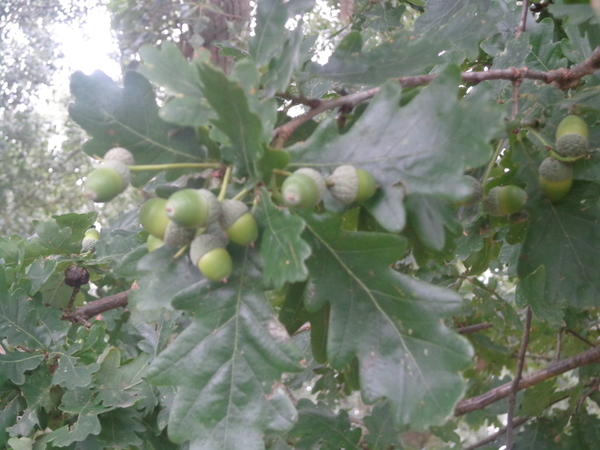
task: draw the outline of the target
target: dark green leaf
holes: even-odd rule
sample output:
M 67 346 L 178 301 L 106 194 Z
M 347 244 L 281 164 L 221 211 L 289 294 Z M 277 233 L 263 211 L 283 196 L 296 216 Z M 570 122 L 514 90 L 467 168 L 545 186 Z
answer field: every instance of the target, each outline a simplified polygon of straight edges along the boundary
M 263 275 L 265 284 L 273 284 L 276 289 L 280 289 L 286 282 L 294 282 L 306 280 L 308 273 L 305 262 L 311 253 L 310 247 L 300 236 L 305 226 L 302 218 L 292 215 L 287 208 L 277 208 L 272 202 L 268 194 L 263 190 L 261 197 L 261 203 L 258 217 L 264 229 L 260 247 L 260 253 L 264 263 Z
M 369 450 L 386 450 L 387 446 L 392 446 L 397 445 L 400 441 L 400 434 L 401 430 L 395 426 L 393 415 L 389 402 L 380 402 L 375 405 L 371 414 L 363 419 L 369 433 L 364 436 L 364 440 L 369 446 Z
M 309 399 L 300 399 L 297 406 L 299 418 L 297 423 L 290 432 L 291 436 L 300 438 L 294 447 L 299 450 L 311 450 L 318 444 L 320 449 L 327 450 L 336 450 L 340 448 L 358 450 L 360 449 L 359 440 L 361 436 L 361 432 L 360 428 L 351 429 L 351 425 L 347 411 L 341 409 L 338 414 L 335 413 L 322 403 L 314 404 Z
M 97 439 L 104 444 L 104 448 L 119 449 L 126 449 L 132 446 L 141 446 L 142 442 L 137 433 L 144 431 L 145 427 L 140 422 L 140 418 L 138 413 L 131 409 L 117 409 L 100 415 L 99 418 L 102 429 L 98 435 Z
M 284 431 L 291 427 L 296 415 L 287 395 L 281 388 L 275 386 L 283 371 L 296 371 L 300 369 L 298 362 L 301 356 L 282 324 L 277 320 L 261 288 L 262 275 L 256 266 L 256 250 L 241 249 L 232 255 L 238 266 L 227 283 L 199 283 L 180 293 L 173 302 L 174 306 L 193 310 L 195 314 L 192 324 L 165 350 L 151 364 L 148 375 L 153 383 L 161 385 L 177 385 L 178 389 L 169 418 L 169 436 L 175 442 L 182 442 L 189 439 L 197 450 L 219 448 L 253 450 L 263 449 L 262 435 L 265 429 Z
M 37 370 L 26 376 L 25 382 L 21 388 L 23 395 L 27 402 L 27 409 L 22 413 L 20 418 L 16 424 L 10 428 L 10 432 L 14 435 L 29 436 L 36 426 L 40 427 L 38 412 L 42 406 L 49 410 L 52 406 L 51 394 L 50 392 L 52 385 L 52 376 L 46 368 L 42 366 L 41 370 Z
M 308 309 L 313 311 L 321 307 L 326 300 L 331 304 L 328 344 L 328 356 L 332 367 L 342 369 L 357 354 L 360 362 L 361 391 L 365 402 L 372 403 L 383 397 L 388 397 L 397 424 L 409 423 L 418 428 L 442 423 L 464 391 L 464 384 L 457 372 L 470 362 L 472 351 L 467 342 L 444 326 L 439 319 L 457 310 L 462 300 L 454 292 L 421 282 L 392 270 L 390 266 L 403 254 L 406 244 L 401 237 L 383 233 L 341 232 L 339 220 L 326 216 L 313 216 L 307 223 L 306 238 L 313 248 L 313 255 L 307 262 L 310 272 L 305 301 Z
M 59 358 L 58 367 L 54 373 L 53 382 L 55 384 L 61 385 L 66 388 L 71 390 L 77 387 L 88 387 L 92 381 L 92 375 L 100 369 L 100 365 L 98 363 L 84 364 L 79 364 L 79 358 L 64 354 Z
M 14 350 L 3 353 L 0 353 L 0 359 L 1 375 L 4 379 L 8 378 L 19 386 L 25 382 L 25 377 L 24 373 L 28 370 L 34 369 L 44 360 L 44 355 L 38 352 L 29 352 Z

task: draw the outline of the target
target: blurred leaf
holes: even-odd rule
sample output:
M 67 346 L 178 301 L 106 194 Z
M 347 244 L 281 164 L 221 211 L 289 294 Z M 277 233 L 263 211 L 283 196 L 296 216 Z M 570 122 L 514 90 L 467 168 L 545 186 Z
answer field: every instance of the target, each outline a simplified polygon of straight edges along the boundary
M 314 404 L 308 399 L 300 399 L 297 405 L 299 420 L 289 434 L 290 436 L 300 438 L 296 443 L 294 448 L 300 450 L 310 450 L 314 448 L 318 445 L 318 448 L 325 450 L 335 450 L 342 448 L 349 450 L 360 450 L 359 440 L 361 436 L 361 432 L 360 428 L 351 429 L 351 425 L 347 411 L 342 409 L 336 414 L 322 403 Z
M 310 165 L 333 168 L 342 164 L 352 164 L 371 173 L 380 187 L 374 198 L 365 202 L 365 206 L 381 225 L 389 231 L 401 231 L 406 223 L 403 202 L 405 192 L 442 196 L 449 199 L 459 200 L 468 194 L 470 188 L 465 183 L 463 174 L 467 166 L 476 167 L 486 163 L 492 152 L 488 140 L 499 130 L 501 112 L 490 106 L 486 93 L 470 96 L 460 101 L 456 101 L 456 87 L 458 83 L 458 71 L 453 69 L 440 76 L 405 107 L 399 108 L 401 93 L 399 85 L 394 82 L 384 84 L 367 109 L 347 133 L 339 135 L 336 125 L 326 119 L 307 141 L 291 147 L 290 152 L 295 165 Z
M 364 437 L 365 442 L 369 445 L 369 450 L 386 450 L 388 446 L 392 446 L 397 445 L 400 440 L 400 434 L 401 430 L 395 426 L 393 415 L 389 402 L 380 402 L 375 405 L 370 415 L 363 418 L 363 420 L 369 432 Z
M 249 52 L 256 62 L 257 66 L 262 66 L 268 63 L 271 58 L 276 55 L 281 55 L 289 33 L 285 26 L 289 19 L 297 15 L 311 10 L 315 4 L 314 0 L 293 0 L 289 1 L 277 0 L 261 0 L 257 2 L 256 25 L 253 38 L 249 42 Z
M 280 289 L 286 282 L 294 282 L 306 280 L 308 273 L 305 262 L 311 253 L 310 247 L 300 236 L 305 226 L 302 218 L 292 215 L 287 208 L 278 208 L 272 202 L 267 192 L 263 190 L 261 194 L 261 200 L 258 218 L 264 228 L 260 246 L 260 253 L 265 265 L 263 272 L 264 281 L 268 286 L 271 282 L 276 289 Z
M 153 82 L 166 88 L 171 95 L 160 109 L 160 117 L 168 122 L 183 126 L 192 126 L 196 127 L 210 124 L 209 120 L 216 117 L 215 113 L 207 102 L 203 93 L 203 86 L 198 73 L 196 62 L 188 62 L 174 42 L 167 41 L 159 48 L 147 45 L 141 47 L 139 51 L 144 64 L 137 70 Z M 172 73 L 177 73 L 176 78 Z
M 472 351 L 466 340 L 451 331 L 440 322 L 440 318 L 455 312 L 461 303 L 461 298 L 454 292 L 421 282 L 393 270 L 389 267 L 403 254 L 406 244 L 401 237 L 383 233 L 347 232 L 340 231 L 340 219 L 324 215 L 307 217 L 307 229 L 304 234 L 313 248 L 313 255 L 307 262 L 310 273 L 305 301 L 308 310 L 315 311 L 327 300 L 331 306 L 327 352 L 332 368 L 342 369 L 357 354 L 360 362 L 361 393 L 365 402 L 372 403 L 384 397 L 388 397 L 397 424 L 409 423 L 418 428 L 441 423 L 464 393 L 464 384 L 457 372 L 469 364 Z
M 453 211 L 451 205 L 445 200 L 438 198 L 416 194 L 408 196 L 406 200 L 406 206 L 408 218 L 421 242 L 430 249 L 436 251 L 441 251 L 444 247 L 446 243 L 446 238 L 445 229 L 448 228 L 456 233 L 460 232 L 461 228 L 460 224 L 455 221 Z
M 40 428 L 39 413 L 39 409 L 43 407 L 49 409 L 53 406 L 51 398 L 52 376 L 45 367 L 40 370 L 36 370 L 27 375 L 25 381 L 21 387 L 22 393 L 27 402 L 27 408 L 22 413 L 19 420 L 14 426 L 10 427 L 10 432 L 14 435 L 29 436 L 36 426 Z
M 265 429 L 284 431 L 291 427 L 296 417 L 296 413 L 285 392 L 275 384 L 280 378 L 282 371 L 299 371 L 301 354 L 273 312 L 261 286 L 262 275 L 257 266 L 257 251 L 245 248 L 233 252 L 233 257 L 238 263 L 228 283 L 200 282 L 179 293 L 172 303 L 175 307 L 189 309 L 195 312 L 192 324 L 150 364 L 148 376 L 153 383 L 161 385 L 177 385 L 178 389 L 169 418 L 169 436 L 175 442 L 182 442 L 189 439 L 193 448 L 206 450 L 218 448 L 253 450 L 264 449 L 262 435 Z
M 102 430 L 98 435 L 97 439 L 104 444 L 104 448 L 119 449 L 126 449 L 132 446 L 141 446 L 143 443 L 138 434 L 146 429 L 140 421 L 139 413 L 131 409 L 117 409 L 100 415 L 99 418 Z

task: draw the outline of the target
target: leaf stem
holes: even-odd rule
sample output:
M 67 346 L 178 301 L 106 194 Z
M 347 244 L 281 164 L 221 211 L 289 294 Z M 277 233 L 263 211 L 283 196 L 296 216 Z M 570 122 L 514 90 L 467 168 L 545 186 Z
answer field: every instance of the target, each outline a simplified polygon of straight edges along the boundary
M 227 188 L 229 184 L 230 178 L 231 178 L 232 166 L 227 166 L 225 174 L 224 174 L 220 192 L 219 191 L 218 200 L 221 202 L 225 199 L 226 195 Z
M 171 163 L 169 164 L 140 165 L 132 165 L 128 166 L 130 171 L 135 172 L 139 171 L 162 170 L 174 169 L 185 168 L 208 169 L 208 168 L 217 169 L 221 166 L 219 163 Z

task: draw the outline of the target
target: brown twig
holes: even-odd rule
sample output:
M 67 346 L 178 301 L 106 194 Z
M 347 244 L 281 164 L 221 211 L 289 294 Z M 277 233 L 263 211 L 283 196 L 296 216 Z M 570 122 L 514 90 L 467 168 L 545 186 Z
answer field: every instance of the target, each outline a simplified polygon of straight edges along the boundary
M 583 76 L 591 74 L 600 67 L 600 47 L 597 47 L 586 60 L 569 69 L 561 68 L 549 71 L 530 70 L 526 68 L 511 68 L 472 72 L 463 72 L 461 76 L 464 83 L 477 84 L 484 81 L 495 80 L 502 80 L 515 81 L 527 79 L 540 81 L 553 85 L 562 90 L 574 87 Z M 377 87 L 333 99 L 321 101 L 316 107 L 280 126 L 273 131 L 272 147 L 281 148 L 285 142 L 299 126 L 326 111 L 343 106 L 353 107 L 360 103 L 370 99 L 378 93 L 381 88 Z M 428 85 L 437 76 L 433 74 L 397 78 L 397 80 L 404 88 Z
M 545 368 L 524 376 L 519 383 L 518 390 L 521 390 L 536 385 L 566 372 L 570 370 L 600 361 L 600 347 L 595 347 L 591 349 L 574 356 L 552 364 Z M 454 412 L 455 416 L 459 416 L 469 412 L 481 409 L 508 396 L 511 390 L 513 382 L 509 382 L 478 396 L 463 400 L 458 403 Z
M 514 412 L 516 404 L 516 399 L 520 381 L 521 381 L 527 347 L 529 343 L 532 314 L 532 309 L 528 306 L 526 309 L 526 314 L 523 335 L 521 345 L 518 356 L 517 370 L 511 386 L 508 402 L 509 403 L 507 414 L 506 450 L 512 450 L 513 446 L 514 432 L 513 424 L 514 420 Z
M 520 17 L 519 24 L 516 30 L 515 35 L 517 37 L 523 32 L 526 30 L 526 22 L 529 9 L 529 0 L 523 0 L 522 4 L 522 8 Z
M 585 343 L 591 347 L 595 347 L 596 345 L 587 339 L 580 335 L 574 331 L 569 329 L 566 329 L 566 332 L 571 335 Z
M 74 323 L 81 322 L 85 322 L 92 317 L 107 311 L 121 307 L 127 306 L 130 290 L 128 290 L 123 292 L 102 298 L 88 303 L 78 308 L 72 313 L 64 312 L 62 319 L 64 320 L 68 320 Z
M 522 78 L 518 80 L 513 80 L 512 83 L 513 92 L 512 93 L 511 116 L 511 120 L 515 120 L 516 117 L 518 113 L 519 97 L 520 97 L 519 93 L 519 89 L 522 82 Z

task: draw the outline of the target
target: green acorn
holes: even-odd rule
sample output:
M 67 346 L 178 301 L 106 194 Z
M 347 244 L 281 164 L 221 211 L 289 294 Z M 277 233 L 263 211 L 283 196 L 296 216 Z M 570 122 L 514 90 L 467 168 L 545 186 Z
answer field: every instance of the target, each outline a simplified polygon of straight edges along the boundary
M 231 257 L 224 246 L 224 242 L 216 236 L 208 234 L 205 234 L 195 237 L 190 246 L 190 257 L 193 263 L 197 266 L 204 276 L 213 281 L 225 281 L 230 275 L 232 271 L 233 265 Z
M 284 180 L 281 189 L 282 196 L 285 204 L 289 207 L 303 209 L 313 208 L 322 198 L 319 186 L 312 176 L 301 172 L 296 171 Z
M 139 215 L 139 219 L 142 226 L 146 231 L 157 238 L 163 240 L 169 220 L 166 211 L 167 200 L 160 198 L 152 198 L 145 202 L 140 209 Z
M 182 227 L 191 228 L 196 228 L 204 225 L 208 215 L 208 210 L 206 202 L 203 195 L 198 193 L 198 190 L 188 188 L 177 191 L 170 196 L 166 204 L 166 211 L 168 218 Z
M 107 151 L 103 158 L 104 161 L 109 161 L 111 160 L 118 161 L 126 165 L 135 165 L 135 160 L 133 154 L 128 150 L 122 147 L 115 147 Z
M 239 200 L 225 200 L 222 204 L 222 212 L 219 221 L 221 227 L 225 232 L 228 238 L 233 242 L 240 245 L 245 246 L 250 244 L 256 240 L 258 236 L 258 229 L 256 221 L 245 204 Z
M 96 244 L 100 238 L 99 232 L 94 228 L 87 229 L 84 234 L 84 237 L 82 241 L 82 246 L 81 253 L 90 252 L 94 252 L 95 250 Z
M 557 159 L 567 162 L 571 162 L 581 158 L 587 154 L 589 146 L 589 131 L 586 123 L 579 116 L 569 115 L 564 118 L 559 124 L 557 128 L 555 145 L 551 155 Z
M 345 204 L 350 204 L 354 202 L 362 202 L 368 199 L 374 195 L 378 186 L 371 174 L 361 169 L 358 169 L 351 165 L 343 165 L 336 168 L 327 180 L 327 184 L 333 197 Z
M 573 170 L 571 165 L 557 160 L 551 157 L 547 157 L 541 164 L 538 171 L 540 185 L 545 195 L 552 201 L 558 201 L 568 194 L 572 186 L 573 176 Z
M 106 202 L 111 200 L 124 191 L 128 187 L 130 176 L 129 170 L 127 166 L 117 161 L 108 161 L 92 171 L 87 176 L 84 185 L 84 193 L 89 199 L 95 202 Z
M 180 248 L 190 243 L 194 238 L 196 233 L 196 229 L 192 228 L 183 227 L 179 225 L 173 221 L 169 221 L 164 234 L 164 243 L 173 247 Z
M 522 210 L 527 200 L 527 193 L 521 188 L 514 185 L 509 185 L 505 186 L 499 186 L 493 187 L 483 199 L 483 208 L 486 213 L 492 216 L 502 216 L 516 213 Z
M 164 241 L 157 237 L 151 234 L 149 234 L 147 238 L 147 244 L 148 252 L 151 252 L 163 246 L 164 245 Z

